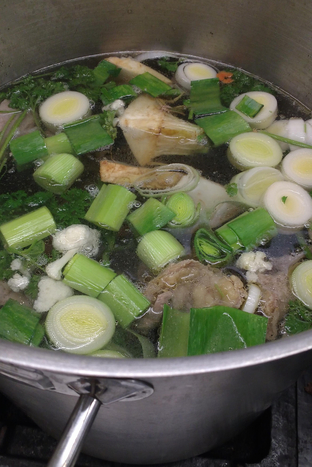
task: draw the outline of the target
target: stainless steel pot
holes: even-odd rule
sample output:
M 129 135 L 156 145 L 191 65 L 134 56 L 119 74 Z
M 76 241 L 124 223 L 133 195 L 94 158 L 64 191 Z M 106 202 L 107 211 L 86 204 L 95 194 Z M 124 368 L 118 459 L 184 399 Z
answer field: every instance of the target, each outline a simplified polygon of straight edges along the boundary
M 59 437 L 79 397 L 81 402 L 79 409 L 86 403 L 90 411 L 80 419 L 82 425 L 91 421 L 98 412 L 83 449 L 86 453 L 109 460 L 136 464 L 169 462 L 199 454 L 224 441 L 250 422 L 271 403 L 274 398 L 297 378 L 302 370 L 312 363 L 312 332 L 246 350 L 184 359 L 114 361 L 67 355 L 0 342 L 0 389 L 51 435 Z M 257 2 L 246 0 L 152 0 L 89 0 L 85 2 L 78 0 L 12 0 L 2 1 L 0 18 L 1 38 L 0 80 L 2 84 L 29 72 L 54 63 L 87 55 L 118 51 L 158 49 L 206 57 L 238 66 L 277 84 L 308 106 L 312 106 L 310 87 L 312 73 L 312 4 L 303 0 L 288 2 L 280 0 L 264 0 Z M 94 401 L 89 405 L 88 396 Z

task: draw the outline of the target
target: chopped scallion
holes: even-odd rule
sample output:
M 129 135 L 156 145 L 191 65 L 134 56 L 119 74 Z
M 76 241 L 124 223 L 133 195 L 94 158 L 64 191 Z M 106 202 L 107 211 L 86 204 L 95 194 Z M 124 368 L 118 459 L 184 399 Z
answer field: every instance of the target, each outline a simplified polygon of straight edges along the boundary
M 221 266 L 228 263 L 232 257 L 233 252 L 231 247 L 226 243 L 221 240 L 211 231 L 204 228 L 200 228 L 196 233 L 194 237 L 194 246 L 196 255 L 199 260 L 204 263 Z
M 198 220 L 201 208 L 200 203 L 196 206 L 191 196 L 184 192 L 177 192 L 170 196 L 164 198 L 163 203 L 170 209 L 175 213 L 175 217 L 169 222 L 168 226 L 171 227 L 183 228 L 188 227 L 192 225 Z
M 168 263 L 181 257 L 184 253 L 184 248 L 176 238 L 168 232 L 161 230 L 155 230 L 144 235 L 141 239 L 137 248 L 137 254 L 142 261 L 153 271 L 158 271 Z
M 147 93 L 154 97 L 157 97 L 171 90 L 171 86 L 165 83 L 161 80 L 154 76 L 148 72 L 139 75 L 132 79 L 129 84 L 136 86 L 142 90 L 142 91 Z
M 69 124 L 64 127 L 64 131 L 70 142 L 75 152 L 75 154 L 80 155 L 89 152 L 98 150 L 109 145 L 113 143 L 113 139 L 109 135 L 103 128 L 100 123 L 98 117 L 94 117 L 88 119 Z
M 134 194 L 122 186 L 109 184 L 110 185 L 103 185 L 97 196 L 94 200 L 86 214 L 85 219 L 99 226 L 115 231 L 119 230 L 129 211 L 130 205 L 136 198 Z
M 153 230 L 159 229 L 166 225 L 170 221 L 175 217 L 175 212 L 156 199 L 154 198 L 149 198 L 142 206 L 134 211 L 128 215 L 127 219 L 135 229 L 139 235 L 143 235 Z
M 125 328 L 131 324 L 133 320 L 142 314 L 150 305 L 150 303 L 132 283 L 123 275 L 119 275 L 113 279 L 103 291 L 99 294 L 98 299 L 108 305 L 116 318 L 123 328 Z
M 207 79 L 204 79 L 191 82 L 190 103 L 191 110 L 192 110 L 194 115 L 213 114 L 227 111 L 228 109 L 221 104 L 220 97 L 220 86 L 218 78 L 211 78 Z
M 246 94 L 235 107 L 236 109 L 245 115 L 252 118 L 256 116 L 260 111 L 263 107 L 263 104 L 260 103 L 250 97 Z
M 45 140 L 42 136 L 39 130 L 37 130 L 19 137 L 12 140 L 10 145 L 10 149 L 15 160 L 19 165 L 23 165 L 43 157 L 48 156 L 48 151 L 45 142 Z

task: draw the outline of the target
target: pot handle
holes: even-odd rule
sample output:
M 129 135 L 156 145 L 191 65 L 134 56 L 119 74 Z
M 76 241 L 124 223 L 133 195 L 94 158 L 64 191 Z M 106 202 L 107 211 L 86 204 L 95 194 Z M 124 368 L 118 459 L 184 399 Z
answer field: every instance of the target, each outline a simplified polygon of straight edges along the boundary
M 89 431 L 101 405 L 108 404 L 119 401 L 128 401 L 139 400 L 150 396 L 153 392 L 153 388 L 146 382 L 135 380 L 126 380 L 106 378 L 94 380 L 83 379 L 70 383 L 68 386 L 80 395 L 57 446 L 47 466 L 48 467 L 73 467 L 77 459 L 85 439 Z
M 74 466 L 80 452 L 84 440 L 96 416 L 101 404 L 101 402 L 95 398 L 87 394 L 83 394 L 79 398 L 56 448 L 47 466 L 50 467 L 62 467 L 67 466 L 69 467 Z

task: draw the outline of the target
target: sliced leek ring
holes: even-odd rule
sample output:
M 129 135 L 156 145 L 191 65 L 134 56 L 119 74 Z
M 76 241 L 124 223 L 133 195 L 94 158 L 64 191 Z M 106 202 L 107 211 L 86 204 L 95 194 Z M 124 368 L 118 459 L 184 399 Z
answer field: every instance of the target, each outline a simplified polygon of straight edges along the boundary
M 227 153 L 228 158 L 231 164 L 240 170 L 249 169 L 255 167 L 276 167 L 281 162 L 283 155 L 282 151 L 278 143 L 272 137 L 260 133 L 250 132 L 248 133 L 243 133 L 234 137 L 230 142 Z
M 251 127 L 257 129 L 265 129 L 272 124 L 275 119 L 276 119 L 278 110 L 276 97 L 269 93 L 257 91 L 252 91 L 240 95 L 235 98 L 230 105 L 230 109 L 235 111 L 250 124 Z M 241 112 L 236 109 L 237 104 L 240 102 L 245 95 L 246 95 L 253 99 L 264 106 L 262 108 L 256 116 L 252 118 L 247 116 Z
M 194 81 L 205 79 L 215 78 L 217 75 L 217 71 L 210 66 L 203 63 L 194 62 L 190 63 L 184 63 L 179 66 L 175 74 L 175 78 L 178 84 L 187 90 L 191 90 L 191 82 Z
M 51 96 L 42 103 L 39 109 L 39 115 L 45 125 L 53 131 L 59 128 L 63 125 L 76 121 L 88 115 L 90 111 L 90 103 L 88 98 L 82 93 L 74 91 L 65 91 Z
M 308 308 L 312 309 L 312 260 L 308 260 L 299 264 L 294 270 L 291 276 L 291 284 L 293 291 L 297 298 L 303 302 Z
M 55 347 L 66 352 L 78 354 L 88 354 L 97 351 L 102 348 L 109 342 L 115 331 L 115 318 L 109 307 L 102 302 L 94 298 L 81 295 L 76 295 L 60 301 L 51 308 L 48 313 L 45 324 L 47 334 L 50 340 Z
M 290 180 L 307 189 L 312 189 L 312 149 L 302 148 L 290 152 L 283 160 L 281 170 L 285 177 Z
M 270 167 L 256 167 L 243 172 L 242 172 L 231 179 L 231 183 L 237 183 L 238 197 L 239 197 L 238 201 L 242 201 L 252 207 L 260 206 L 262 202 L 262 198 L 268 187 L 275 182 L 284 180 L 282 173 L 277 169 Z
M 268 132 L 275 135 L 285 137 L 283 138 L 288 138 L 288 124 L 289 120 L 283 119 L 285 120 L 276 120 L 265 130 Z M 289 144 L 282 141 L 277 141 L 281 148 L 283 152 L 289 150 Z
M 261 291 L 259 287 L 257 285 L 253 284 L 249 284 L 248 293 L 248 295 L 246 300 L 242 308 L 243 311 L 250 313 L 254 313 L 257 309 L 260 301 L 261 295 Z
M 305 122 L 305 140 L 306 144 L 312 144 L 312 119 L 310 119 Z
M 290 118 L 288 122 L 287 131 L 287 138 L 291 139 L 292 140 L 304 143 L 306 142 L 306 125 L 303 119 L 299 118 Z M 295 145 L 290 145 L 290 150 L 296 150 L 298 147 Z
M 272 184 L 267 190 L 264 195 L 263 200 L 264 205 L 276 223 L 284 227 L 301 228 L 307 224 L 312 217 L 312 199 L 306 190 L 300 186 L 292 182 L 286 181 L 280 181 Z

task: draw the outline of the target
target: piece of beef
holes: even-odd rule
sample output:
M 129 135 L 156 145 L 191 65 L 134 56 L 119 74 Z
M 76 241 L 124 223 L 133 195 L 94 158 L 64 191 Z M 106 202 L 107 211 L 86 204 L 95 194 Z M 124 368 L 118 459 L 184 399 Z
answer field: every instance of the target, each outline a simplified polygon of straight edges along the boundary
M 216 305 L 221 305 L 239 308 L 243 303 L 246 298 L 246 293 L 243 282 L 235 275 L 228 276 L 218 269 L 204 265 L 197 261 L 193 260 L 186 260 L 169 265 L 155 278 L 150 281 L 145 289 L 144 294 L 151 302 L 151 309 L 136 323 L 140 328 L 141 332 L 157 327 L 160 323 L 162 315 L 163 305 L 166 303 L 173 307 L 182 311 L 188 311 L 192 308 L 210 307 Z

